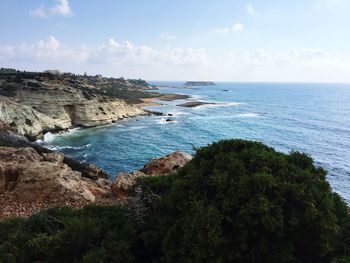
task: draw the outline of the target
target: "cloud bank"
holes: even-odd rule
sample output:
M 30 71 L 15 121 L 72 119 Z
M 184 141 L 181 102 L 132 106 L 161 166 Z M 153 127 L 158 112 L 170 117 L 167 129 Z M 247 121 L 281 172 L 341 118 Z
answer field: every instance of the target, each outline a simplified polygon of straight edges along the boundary
M 103 74 L 111 76 L 123 76 L 127 77 L 166 80 L 175 80 L 198 79 L 222 81 L 283 81 L 312 82 L 350 82 L 350 57 L 335 51 L 309 48 L 291 49 L 279 52 L 262 49 L 246 50 L 231 50 L 221 57 L 214 56 L 204 48 L 176 48 L 168 46 L 163 48 L 156 48 L 144 45 L 138 45 L 130 41 L 119 41 L 114 38 L 109 39 L 103 43 L 95 46 L 90 45 L 68 46 L 60 42 L 55 36 L 50 36 L 35 43 L 23 43 L 17 46 L 5 45 L 0 45 L 0 60 L 5 67 L 10 66 L 21 69 L 32 69 L 36 70 L 57 69 L 79 73 L 86 71 L 91 74 Z
M 137 45 L 130 41 L 121 41 L 111 38 L 106 42 L 96 46 L 82 45 L 76 47 L 72 47 L 62 44 L 55 36 L 50 36 L 35 43 L 23 43 L 17 46 L 10 46 L 0 45 L 0 60 L 5 61 L 10 65 L 20 65 L 33 64 L 43 67 L 58 68 L 64 70 L 71 70 L 76 71 L 80 68 L 89 69 L 97 73 L 114 72 L 106 69 L 118 69 L 121 74 L 128 75 L 127 70 L 134 69 L 131 73 L 141 75 L 145 71 L 154 70 L 158 68 L 166 69 L 171 71 L 171 68 L 183 68 L 194 67 L 204 65 L 207 59 L 207 53 L 205 49 L 201 48 L 177 48 L 167 47 L 159 49 L 143 45 Z

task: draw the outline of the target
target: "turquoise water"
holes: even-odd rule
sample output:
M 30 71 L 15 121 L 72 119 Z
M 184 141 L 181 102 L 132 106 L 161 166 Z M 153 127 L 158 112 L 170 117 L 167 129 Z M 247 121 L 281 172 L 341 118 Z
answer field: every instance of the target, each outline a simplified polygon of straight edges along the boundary
M 154 83 L 154 84 L 171 85 L 171 88 L 162 88 L 158 92 L 167 93 L 178 93 L 191 95 L 193 99 L 168 102 L 160 102 L 164 105 L 147 108 L 154 110 L 172 114 L 174 122 L 170 123 L 165 122 L 165 117 L 158 116 L 142 117 L 123 121 L 111 126 L 81 130 L 75 130 L 62 136 L 55 136 L 44 142 L 46 146 L 63 151 L 64 153 L 81 161 L 93 163 L 110 173 L 114 177 L 118 172 L 136 170 L 152 158 L 164 155 L 178 149 L 191 152 L 194 146 L 199 147 L 224 138 L 241 138 L 261 141 L 281 151 L 286 152 L 296 150 L 310 154 L 315 160 L 317 165 L 324 167 L 329 172 L 328 179 L 335 191 L 339 192 L 350 204 L 350 85 L 342 84 L 281 84 L 259 83 L 220 83 L 216 86 L 198 87 L 191 89 L 182 87 L 182 83 L 168 83 Z M 176 105 L 191 100 L 198 100 L 218 103 L 219 104 L 195 108 L 183 108 Z

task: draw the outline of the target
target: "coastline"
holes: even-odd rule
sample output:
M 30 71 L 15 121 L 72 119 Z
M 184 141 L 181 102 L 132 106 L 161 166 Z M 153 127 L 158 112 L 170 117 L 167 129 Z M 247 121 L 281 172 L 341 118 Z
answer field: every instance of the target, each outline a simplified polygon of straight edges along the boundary
M 191 98 L 191 96 L 187 95 L 172 93 L 174 94 L 165 94 L 157 93 L 161 95 L 159 97 L 145 98 L 141 98 L 142 102 L 138 103 L 131 104 L 131 106 L 135 106 L 140 110 L 140 114 L 134 115 L 129 117 L 125 117 L 118 119 L 118 120 L 103 124 L 90 126 L 79 126 L 81 125 L 74 126 L 64 129 L 56 129 L 48 130 L 44 132 L 39 136 L 34 138 L 29 138 L 31 142 L 37 142 L 44 141 L 45 135 L 49 133 L 53 135 L 63 135 L 68 133 L 76 129 L 86 129 L 98 127 L 102 127 L 114 125 L 121 121 L 129 119 L 136 118 L 139 116 L 147 116 L 151 115 L 160 116 L 172 116 L 160 112 L 148 110 L 144 107 L 153 106 L 157 106 L 162 105 L 159 101 L 172 101 Z

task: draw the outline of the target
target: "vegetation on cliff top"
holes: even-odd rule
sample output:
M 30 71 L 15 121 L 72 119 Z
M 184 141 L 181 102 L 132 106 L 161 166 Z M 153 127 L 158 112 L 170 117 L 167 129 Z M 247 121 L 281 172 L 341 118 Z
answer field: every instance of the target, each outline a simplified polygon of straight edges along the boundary
M 349 262 L 350 219 L 347 206 L 337 194 L 333 192 L 325 179 L 326 173 L 323 169 L 315 167 L 311 158 L 304 154 L 293 152 L 287 155 L 276 151 L 260 143 L 240 140 L 226 140 L 198 149 L 194 159 L 175 175 L 142 179 L 138 185 L 142 190 L 137 198 L 126 206 L 102 207 L 90 206 L 80 210 L 73 210 L 66 208 L 49 210 L 35 215 L 28 219 L 11 219 L 0 223 L 0 262 L 31 262 L 35 261 L 58 262 L 66 261 L 101 262 Z
M 123 99 L 131 103 L 140 103 L 142 98 L 157 97 L 159 93 L 147 93 L 143 91 L 150 89 L 150 85 L 145 80 L 137 79 L 111 78 L 104 77 L 100 75 L 91 76 L 86 74 L 80 75 L 69 73 L 51 73 L 51 71 L 43 72 L 30 72 L 20 71 L 13 69 L 0 69 L 0 95 L 7 96 L 14 96 L 17 89 L 31 89 L 33 92 L 39 89 L 45 89 L 50 88 L 51 85 L 59 85 L 63 87 L 70 87 L 77 90 L 82 90 L 91 94 L 96 94 L 105 97 Z
M 142 103 L 144 98 L 158 98 L 163 100 L 182 99 L 189 98 L 185 95 L 175 94 L 163 94 L 150 91 L 158 89 L 152 86 L 147 81 L 140 79 L 126 79 L 122 77 L 117 78 L 111 77 L 104 77 L 101 75 L 82 75 L 70 73 L 61 73 L 55 70 L 50 70 L 42 72 L 37 72 L 21 71 L 9 68 L 0 68 L 0 96 L 12 97 L 16 96 L 18 90 L 27 89 L 33 92 L 37 92 L 40 90 L 61 89 L 65 91 L 82 91 L 87 98 L 97 96 L 101 98 L 116 99 L 122 99 L 131 104 L 138 103 Z

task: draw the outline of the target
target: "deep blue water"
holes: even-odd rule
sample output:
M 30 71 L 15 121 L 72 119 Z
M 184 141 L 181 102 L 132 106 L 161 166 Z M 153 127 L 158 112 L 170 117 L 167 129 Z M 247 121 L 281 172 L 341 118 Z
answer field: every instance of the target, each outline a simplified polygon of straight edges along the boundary
M 148 108 L 155 110 L 173 114 L 175 122 L 167 124 L 162 116 L 140 117 L 123 121 L 111 126 L 74 131 L 62 136 L 56 136 L 43 144 L 61 150 L 66 154 L 79 160 L 93 163 L 107 171 L 113 176 L 122 171 L 130 171 L 141 167 L 152 158 L 164 155 L 178 149 L 191 152 L 193 147 L 203 146 L 215 141 L 226 138 L 241 138 L 261 141 L 281 151 L 286 152 L 297 150 L 310 154 L 318 164 L 329 171 L 328 179 L 334 190 L 340 193 L 346 201 L 350 203 L 350 84 L 282 84 L 260 83 L 220 83 L 216 86 L 200 87 L 191 89 L 182 87 L 182 83 L 155 83 L 174 86 L 170 88 L 163 88 L 158 92 L 167 93 L 179 93 L 193 96 L 192 100 L 198 100 L 220 103 L 213 106 L 207 106 L 196 108 L 184 108 L 175 105 L 188 101 L 184 100 L 169 102 L 160 102 L 164 105 Z

